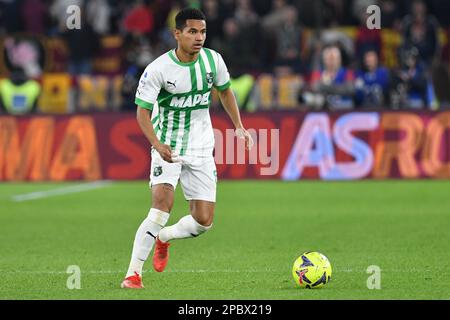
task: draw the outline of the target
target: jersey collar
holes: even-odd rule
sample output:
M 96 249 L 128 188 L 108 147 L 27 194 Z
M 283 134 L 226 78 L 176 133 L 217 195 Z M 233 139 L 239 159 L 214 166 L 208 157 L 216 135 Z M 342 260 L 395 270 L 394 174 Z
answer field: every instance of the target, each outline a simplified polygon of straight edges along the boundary
M 193 65 L 198 61 L 200 54 L 200 53 L 198 54 L 197 59 L 191 62 L 181 62 L 176 56 L 175 49 L 173 49 L 169 51 L 169 55 L 172 60 L 179 65 L 184 66 L 189 66 Z M 204 48 L 200 49 L 203 50 L 203 49 Z

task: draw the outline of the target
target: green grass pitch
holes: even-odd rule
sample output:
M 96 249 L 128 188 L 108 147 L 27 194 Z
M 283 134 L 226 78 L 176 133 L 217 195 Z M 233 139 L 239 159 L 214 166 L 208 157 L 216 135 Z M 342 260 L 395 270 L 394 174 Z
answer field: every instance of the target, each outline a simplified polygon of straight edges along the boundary
M 221 181 L 218 185 L 218 200 L 214 225 L 211 231 L 197 238 L 174 241 L 171 247 L 169 265 L 164 273 L 151 271 L 151 261 L 147 262 L 144 277 L 145 289 L 140 291 L 123 290 L 119 287 L 128 266 L 135 231 L 148 212 L 150 200 L 146 181 L 132 182 L 116 182 L 101 189 L 22 202 L 12 202 L 11 197 L 15 195 L 64 187 L 71 183 L 24 183 L 0 184 L 0 299 L 303 299 L 450 299 L 450 181 L 401 181 L 317 182 Z M 312 290 L 295 288 L 290 269 L 295 260 L 303 251 L 320 251 L 330 258 L 333 269 L 332 281 L 322 289 Z M 367 289 L 367 268 L 372 265 L 381 267 L 381 290 Z M 66 272 L 69 265 L 78 265 L 81 271 L 81 289 L 69 290 L 66 285 L 69 276 Z M 169 225 L 188 213 L 188 205 L 178 187 L 175 206 Z

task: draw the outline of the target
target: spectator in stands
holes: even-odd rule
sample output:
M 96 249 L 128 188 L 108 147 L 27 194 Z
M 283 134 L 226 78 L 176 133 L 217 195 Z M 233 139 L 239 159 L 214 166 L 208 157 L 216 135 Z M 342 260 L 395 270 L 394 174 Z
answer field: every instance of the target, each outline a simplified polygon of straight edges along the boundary
M 307 105 L 316 109 L 326 108 L 330 110 L 349 110 L 353 108 L 354 104 L 353 100 L 355 92 L 354 77 L 354 73 L 343 67 L 342 62 L 341 49 L 336 45 L 328 45 L 323 49 L 322 56 L 322 62 L 323 66 L 321 70 L 317 70 L 312 74 L 309 88 L 306 88 L 301 96 L 300 100 Z
M 176 27 L 175 22 L 175 17 L 180 10 L 182 9 L 182 5 L 181 1 L 174 1 L 167 15 L 165 23 L 165 27 L 161 30 L 159 34 L 159 38 L 161 42 L 161 44 L 165 51 L 167 51 L 177 46 L 177 43 L 173 35 L 173 31 Z M 207 36 L 208 39 L 208 33 Z
M 24 31 L 31 34 L 44 34 L 46 30 L 46 23 L 47 9 L 45 3 L 41 0 L 24 0 L 22 4 L 22 17 L 24 24 Z
M 433 78 L 437 96 L 438 100 L 444 102 L 444 105 L 450 107 L 450 90 L 447 89 L 450 88 L 450 44 L 448 40 L 447 43 L 443 46 L 442 51 L 440 62 L 434 66 L 433 74 Z M 450 26 L 444 30 L 447 39 L 450 39 Z
M 136 0 L 134 5 L 124 18 L 123 24 L 124 30 L 128 33 L 137 35 L 141 36 L 150 34 L 153 30 L 154 24 L 154 20 L 153 13 L 148 4 L 148 1 Z
M 0 0 L 0 35 L 3 33 L 9 34 L 19 32 L 23 29 L 22 23 L 21 14 L 20 2 L 15 0 Z
M 219 49 L 229 66 L 230 73 L 234 76 L 243 72 L 249 69 L 253 69 L 259 67 L 259 49 L 260 45 L 258 32 L 259 28 L 258 22 L 258 18 L 252 10 L 248 0 L 241 0 L 241 1 L 234 17 L 226 19 L 224 23 L 224 40 L 214 46 L 214 47 Z
M 402 28 L 404 40 L 404 47 L 413 46 L 418 49 L 420 58 L 427 66 L 431 65 L 432 61 L 436 56 L 438 52 L 438 25 L 437 20 L 433 17 L 428 15 L 426 4 L 421 0 L 416 0 L 412 2 L 411 10 L 411 14 L 404 18 Z
M 37 78 L 41 76 L 43 71 L 40 61 L 42 57 L 41 55 L 42 49 L 41 44 L 33 38 L 23 38 L 19 37 L 7 37 L 3 40 L 5 56 L 10 66 L 14 69 L 20 69 L 24 72 L 26 77 L 33 78 Z
M 236 8 L 234 14 L 234 18 L 240 29 L 244 32 L 250 32 L 252 37 L 257 34 L 259 26 L 259 17 L 253 9 L 250 0 L 237 0 L 236 4 Z
M 289 11 L 293 9 L 296 10 L 296 8 L 288 5 L 285 0 L 274 0 L 272 3 L 272 11 L 262 18 L 262 27 L 265 32 L 275 33 L 278 26 L 283 23 L 286 16 L 287 11 Z
M 367 20 L 369 19 L 369 15 L 366 10 L 368 6 L 363 6 L 359 8 L 358 17 L 360 24 L 357 30 L 357 33 L 355 39 L 355 55 L 356 61 L 362 61 L 364 53 L 369 49 L 374 48 L 378 53 L 382 53 L 382 38 L 380 29 L 371 29 L 367 28 Z
M 140 68 L 139 55 L 150 60 L 147 47 L 150 47 L 151 56 L 160 54 L 177 45 L 172 35 L 175 14 L 185 6 L 199 6 L 205 11 L 208 21 L 207 46 L 219 51 L 224 57 L 235 82 L 243 75 L 256 75 L 263 72 L 310 74 L 313 70 L 315 86 L 310 87 L 309 92 L 323 98 L 323 105 L 333 107 L 339 104 L 328 102 L 335 96 L 346 97 L 339 102 L 349 102 L 353 94 L 333 94 L 327 86 L 328 68 L 323 63 L 323 47 L 337 43 L 340 49 L 340 68 L 346 72 L 335 72 L 331 87 L 351 88 L 351 73 L 346 69 L 352 69 L 361 60 L 367 63 L 358 74 L 358 86 L 362 83 L 364 90 L 358 87 L 357 102 L 361 106 L 376 105 L 380 97 L 367 78 L 378 84 L 385 68 L 372 69 L 379 60 L 390 66 L 397 64 L 394 52 L 399 32 L 404 48 L 416 47 L 419 53 L 414 67 L 402 66 L 392 74 L 394 104 L 407 106 L 430 105 L 431 89 L 435 88 L 441 101 L 448 100 L 450 48 L 448 44 L 440 53 L 437 16 L 441 25 L 446 27 L 447 38 L 450 37 L 449 15 L 450 1 L 444 0 L 209 0 L 0 0 L 0 36 L 4 37 L 5 57 L 10 58 L 10 50 L 5 36 L 13 33 L 33 34 L 61 37 L 67 42 L 67 49 L 60 45 L 60 39 L 51 40 L 45 50 L 48 56 L 42 57 L 40 46 L 33 50 L 31 45 L 20 52 L 38 52 L 36 63 L 25 66 L 24 59 L 15 57 L 20 64 L 7 63 L 8 67 L 21 67 L 28 77 L 37 78 L 43 70 L 41 65 L 44 60 L 49 72 L 59 72 L 68 64 L 70 73 L 74 75 L 92 73 L 92 63 L 100 41 L 97 35 L 115 35 L 123 39 L 123 56 L 135 51 L 132 60 L 125 60 L 124 67 L 127 87 L 132 87 L 134 73 Z M 365 25 L 367 5 L 378 4 L 381 8 L 382 29 L 393 28 L 395 32 L 383 32 L 383 42 L 380 30 L 368 30 Z M 80 7 L 83 16 L 81 30 L 67 30 L 68 15 L 67 8 L 73 5 Z M 362 98 L 358 96 L 369 91 L 373 97 Z M 349 32 L 348 26 L 356 26 L 356 33 Z M 324 92 L 316 92 L 313 89 L 321 86 Z M 69 54 L 70 65 L 65 61 Z M 420 99 L 409 99 L 414 95 Z M 399 103 L 399 97 L 405 100 Z
M 319 1 L 320 6 L 320 18 L 323 22 L 325 27 L 332 27 L 330 28 L 341 26 L 355 25 L 357 23 L 353 17 L 349 12 L 351 8 L 352 0 L 323 0 Z
M 334 29 L 327 29 L 322 31 L 318 34 L 311 38 L 307 47 L 311 48 L 310 53 L 312 56 L 310 57 L 311 63 L 312 71 L 319 69 L 322 65 L 322 55 L 324 47 L 335 46 L 339 47 L 341 58 L 340 56 L 342 65 L 347 66 L 352 63 L 355 52 L 355 46 L 354 39 L 344 32 L 340 30 Z
M 221 49 L 221 53 L 226 61 L 228 61 L 228 66 L 229 70 L 233 73 L 235 69 L 245 68 L 246 65 L 252 57 L 252 49 L 247 46 L 246 45 L 241 36 L 242 34 L 234 18 L 227 18 L 224 23 L 224 37 L 223 41 L 213 46 Z
M 284 14 L 283 22 L 278 26 L 276 36 L 277 42 L 276 69 L 280 72 L 289 74 L 295 72 L 299 73 L 301 70 L 301 62 L 300 58 L 301 44 L 302 30 L 297 19 L 297 10 L 293 7 L 292 10 L 285 11 Z
M 377 51 L 373 49 L 368 51 L 363 55 L 362 68 L 356 72 L 356 82 L 355 80 L 356 93 L 355 100 L 358 107 L 367 108 L 379 108 L 384 107 L 387 103 L 389 92 L 389 77 L 390 77 L 388 69 L 379 65 L 379 57 Z
M 167 22 L 167 18 L 172 9 L 175 5 L 177 1 L 173 0 L 151 0 L 150 6 L 154 14 L 154 26 L 153 35 L 155 36 L 161 34 L 162 30 L 166 28 Z M 157 39 L 152 39 L 155 40 Z
M 236 4 L 236 0 L 220 0 L 221 10 L 221 12 L 225 18 L 228 18 L 233 16 L 235 11 Z
M 407 48 L 402 48 L 400 52 L 400 60 L 403 64 L 399 69 L 394 71 L 393 75 L 392 90 L 391 95 L 392 107 L 395 109 L 403 108 L 422 109 L 428 105 L 427 91 L 428 87 L 428 80 L 425 65 L 419 61 L 420 55 L 418 49 L 414 47 L 409 47 Z
M 314 0 L 291 0 L 292 4 L 298 9 L 299 19 L 304 27 L 309 28 L 321 28 L 322 20 L 320 16 L 321 8 L 320 1 Z
M 16 69 L 11 74 L 10 79 L 4 79 L 0 81 L 0 109 L 4 109 L 8 114 L 17 115 L 21 115 L 34 112 L 36 111 L 37 101 L 41 91 L 41 88 L 38 82 L 27 78 L 24 71 L 20 69 Z
M 129 7 L 130 5 L 121 0 L 108 0 L 109 8 L 110 6 L 109 23 L 109 27 L 111 34 L 120 34 L 123 30 L 123 14 L 129 11 Z
M 136 110 L 136 106 L 134 102 L 134 98 L 140 77 L 143 73 L 148 64 L 152 62 L 157 57 L 154 52 L 149 42 L 145 39 L 136 38 L 126 45 L 130 48 L 126 56 L 127 67 L 124 75 L 121 93 L 123 100 L 122 110 Z
M 397 2 L 394 0 L 380 0 L 380 6 L 382 14 L 381 17 L 381 24 L 382 28 L 389 28 L 397 30 L 401 30 L 401 25 L 400 14 Z
M 265 65 L 271 66 L 275 64 L 276 60 L 280 58 L 277 51 L 277 43 L 279 39 L 277 37 L 277 32 L 283 24 L 286 16 L 290 13 L 287 13 L 292 10 L 296 10 L 296 8 L 288 5 L 285 0 L 273 0 L 272 5 L 271 12 L 269 13 L 261 19 L 261 35 L 260 48 L 261 60 L 264 66 Z M 268 72 L 271 71 L 270 68 L 266 68 Z
M 210 47 L 212 43 L 216 43 L 218 41 L 223 38 L 223 27 L 224 17 L 221 13 L 219 1 L 217 0 L 204 0 L 202 10 L 204 12 L 208 20 L 207 25 L 207 35 L 205 45 L 206 47 Z
M 86 20 L 85 11 L 82 9 L 81 23 L 83 28 L 77 29 L 67 29 L 62 35 L 66 43 L 69 50 L 69 61 L 68 70 L 71 75 L 76 76 L 83 74 L 88 74 L 92 73 L 92 63 L 95 55 L 99 48 L 99 42 L 100 40 L 98 36 L 94 31 L 91 25 Z
M 87 19 L 88 23 L 93 26 L 92 27 L 95 32 L 100 35 L 105 35 L 109 34 L 110 26 L 110 22 L 111 8 L 109 5 L 107 0 L 91 0 L 86 3 Z

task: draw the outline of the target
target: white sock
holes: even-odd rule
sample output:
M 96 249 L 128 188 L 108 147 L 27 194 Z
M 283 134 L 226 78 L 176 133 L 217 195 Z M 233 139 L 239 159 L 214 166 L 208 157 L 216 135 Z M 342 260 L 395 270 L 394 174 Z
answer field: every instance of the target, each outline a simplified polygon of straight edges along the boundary
M 132 276 L 136 272 L 141 276 L 144 263 L 147 259 L 155 241 L 156 237 L 167 222 L 169 218 L 169 213 L 164 212 L 157 209 L 151 208 L 147 217 L 141 224 L 136 233 L 136 234 L 133 246 L 132 256 L 126 277 Z
M 180 239 L 187 238 L 196 237 L 205 232 L 209 230 L 212 226 L 212 224 L 209 226 L 204 226 L 199 224 L 191 215 L 188 215 L 183 217 L 175 224 L 171 226 L 165 227 L 159 232 L 159 239 L 164 242 L 167 242 L 174 239 Z

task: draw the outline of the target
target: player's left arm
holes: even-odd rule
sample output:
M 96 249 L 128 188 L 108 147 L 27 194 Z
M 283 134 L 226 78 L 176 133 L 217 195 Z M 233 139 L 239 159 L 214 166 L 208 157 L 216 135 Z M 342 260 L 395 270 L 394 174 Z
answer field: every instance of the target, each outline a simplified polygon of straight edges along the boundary
M 250 150 L 253 145 L 253 140 L 250 134 L 244 127 L 241 120 L 240 113 L 235 96 L 233 92 L 230 87 L 230 76 L 224 61 L 220 54 L 216 53 L 217 55 L 217 76 L 215 80 L 214 86 L 218 91 L 218 95 L 225 110 L 232 121 L 236 129 L 235 131 L 236 135 L 240 138 L 245 139 L 245 145 L 247 150 Z

